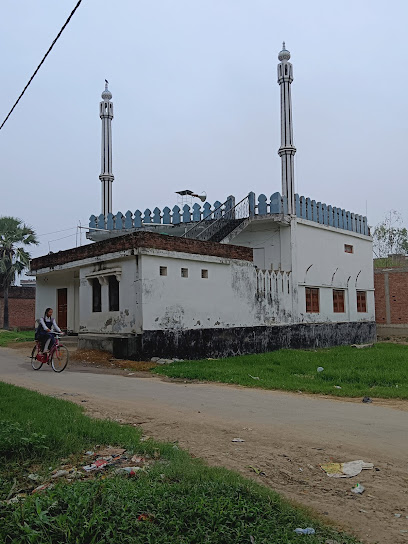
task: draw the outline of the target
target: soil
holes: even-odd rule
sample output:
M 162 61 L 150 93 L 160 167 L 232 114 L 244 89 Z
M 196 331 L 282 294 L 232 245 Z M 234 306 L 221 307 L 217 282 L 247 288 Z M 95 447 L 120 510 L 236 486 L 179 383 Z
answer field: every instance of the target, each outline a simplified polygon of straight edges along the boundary
M 340 426 L 335 438 L 317 424 L 310 434 L 296 432 L 296 427 L 289 424 L 247 424 L 239 419 L 234 420 L 222 413 L 215 415 L 208 410 L 183 410 L 179 407 L 170 407 L 161 399 L 156 397 L 145 403 L 120 398 L 114 399 L 95 395 L 94 391 L 88 394 L 64 391 L 54 385 L 42 383 L 40 387 L 36 384 L 34 389 L 81 404 L 92 417 L 112 419 L 120 423 L 142 427 L 144 434 L 158 440 L 176 442 L 194 456 L 202 458 L 211 465 L 226 467 L 277 491 L 293 502 L 309 508 L 326 522 L 355 535 L 365 543 L 398 544 L 408 542 L 408 482 L 407 459 L 399 454 L 392 455 L 381 449 L 388 437 L 372 433 L 370 445 L 360 441 L 354 428 L 347 433 Z M 98 364 L 80 361 L 70 361 L 70 369 L 76 372 L 89 372 L 101 374 L 120 374 L 125 377 L 146 377 L 151 380 L 172 381 L 135 368 L 131 371 L 117 368 L 116 362 L 100 360 Z M 329 478 L 318 465 L 330 461 L 339 462 L 360 459 L 374 462 L 376 468 L 364 471 L 355 478 L 339 479 Z M 289 393 L 277 393 L 285 402 L 299 398 L 321 399 L 328 403 L 339 402 L 339 411 L 344 403 L 361 403 L 361 399 L 328 398 L 324 396 Z M 370 409 L 380 405 L 399 412 L 408 410 L 408 401 L 374 399 Z M 351 494 L 351 489 L 358 481 L 367 488 L 363 495 Z M 176 395 L 182 395 L 185 387 L 196 387 L 189 384 L 185 385 L 178 380 L 174 385 Z M 213 384 L 210 386 L 224 391 L 243 388 Z M 233 444 L 230 437 L 241 437 L 245 442 Z M 30 387 L 26 378 L 12 382 Z M 15 346 L 18 352 L 23 350 L 23 346 Z M 264 472 L 264 477 L 253 470 Z M 338 423 L 333 420 L 333 429 Z

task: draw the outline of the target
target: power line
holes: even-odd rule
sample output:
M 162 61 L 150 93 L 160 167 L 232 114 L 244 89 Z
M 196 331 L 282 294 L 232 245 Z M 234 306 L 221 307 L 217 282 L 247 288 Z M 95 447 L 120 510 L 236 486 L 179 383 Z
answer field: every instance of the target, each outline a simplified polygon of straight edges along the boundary
M 40 234 L 35 235 L 38 237 L 39 237 L 53 234 L 62 232 L 66 232 L 67 231 L 76 229 L 78 227 L 69 227 L 71 228 L 63 229 L 46 233 Z
M 18 98 L 8 114 L 1 125 L 0 130 L 1 130 L 22 97 L 34 78 L 44 62 L 50 52 L 66 27 L 70 21 L 75 12 L 83 0 L 79 0 L 66 21 L 59 32 L 49 48 L 38 66 Z

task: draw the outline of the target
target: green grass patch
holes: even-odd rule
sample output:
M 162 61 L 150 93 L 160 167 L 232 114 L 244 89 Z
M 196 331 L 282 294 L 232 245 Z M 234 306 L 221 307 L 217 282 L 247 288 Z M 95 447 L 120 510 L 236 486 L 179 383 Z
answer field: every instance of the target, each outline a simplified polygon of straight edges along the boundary
M 336 396 L 359 397 L 363 396 L 408 399 L 408 346 L 382 343 L 369 348 L 358 349 L 347 346 L 315 350 L 282 350 L 266 353 L 232 357 L 215 360 L 184 361 L 158 367 L 151 371 L 169 377 L 220 382 L 260 388 L 328 394 Z M 317 372 L 318 367 L 324 367 L 323 372 Z
M 4 347 L 15 342 L 19 342 L 34 341 L 34 331 L 12 331 L 0 330 L 0 347 Z
M 59 464 L 61 457 L 91 449 L 98 443 L 121 446 L 142 454 L 160 451 L 160 459 L 146 472 L 135 478 L 119 476 L 67 483 L 62 482 L 42 494 L 29 495 L 23 500 L 14 504 L 0 503 L 0 542 L 7 544 L 45 544 L 64 543 L 133 544 L 210 543 L 237 544 L 251 542 L 251 535 L 256 544 L 275 542 L 282 544 L 298 543 L 300 538 L 293 532 L 296 527 L 315 527 L 316 535 L 306 537 L 309 544 L 322 544 L 328 539 L 338 540 L 345 544 L 353 544 L 355 540 L 323 525 L 303 510 L 292 506 L 273 492 L 230 471 L 209 467 L 170 444 L 159 444 L 152 441 L 140 442 L 140 430 L 108 421 L 92 420 L 85 416 L 81 407 L 0 382 L 0 502 L 7 498 L 15 478 L 20 488 L 35 463 L 37 473 Z

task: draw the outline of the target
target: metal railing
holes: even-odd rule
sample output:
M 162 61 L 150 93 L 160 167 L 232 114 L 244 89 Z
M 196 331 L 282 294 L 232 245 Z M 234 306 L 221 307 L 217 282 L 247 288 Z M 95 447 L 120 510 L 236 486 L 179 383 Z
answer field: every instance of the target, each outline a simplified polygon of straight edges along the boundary
M 201 240 L 209 240 L 218 232 L 219 232 L 228 225 L 233 228 L 250 215 L 249 202 L 249 198 L 248 195 L 235 205 L 231 207 L 231 199 L 229 199 L 215 210 L 213 211 L 211 215 L 205 218 L 195 225 L 185 233 L 184 232 L 183 237 Z M 214 219 L 210 218 L 213 214 Z

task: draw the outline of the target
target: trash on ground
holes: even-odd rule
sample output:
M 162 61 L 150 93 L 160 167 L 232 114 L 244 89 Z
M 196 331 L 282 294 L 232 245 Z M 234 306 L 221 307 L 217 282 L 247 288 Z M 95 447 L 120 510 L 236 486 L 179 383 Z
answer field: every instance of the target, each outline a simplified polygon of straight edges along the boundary
M 324 368 L 320 366 L 318 367 L 317 368 L 317 372 L 321 372 L 325 369 Z
M 258 475 L 262 476 L 266 476 L 266 473 L 262 471 L 258 468 L 250 465 L 246 467 L 250 469 Z
M 27 478 L 33 481 L 37 481 L 42 479 L 41 478 L 38 474 L 32 473 L 28 475 Z
M 257 376 L 253 376 L 249 374 L 247 375 L 249 376 L 253 379 L 255 380 L 259 380 L 261 379 Z
M 255 540 L 253 536 L 251 534 L 250 537 L 250 542 L 251 544 L 255 544 Z
M 32 491 L 32 494 L 43 491 L 47 489 L 51 489 L 54 485 L 55 484 L 47 483 L 42 485 L 41 485 L 36 488 Z
M 65 470 L 58 470 L 58 471 L 51 475 L 51 478 L 55 479 L 57 478 L 64 477 L 69 475 L 69 471 Z
M 118 455 L 122 455 L 126 450 L 123 448 L 118 448 L 108 447 L 106 448 L 101 450 L 97 452 L 98 456 L 98 457 L 109 456 Z
M 174 360 L 172 359 L 159 359 L 155 362 L 160 365 L 170 364 L 174 362 Z
M 396 513 L 393 515 L 397 518 L 400 518 L 401 516 L 401 514 L 400 513 Z
M 357 494 L 361 494 L 365 491 L 365 487 L 359 483 L 358 483 L 350 490 L 354 493 Z
M 342 387 L 340 386 L 335 385 L 334 388 L 338 389 L 342 389 Z
M 362 399 L 363 404 L 364 403 L 372 403 L 372 399 L 370 397 L 366 396 Z
M 233 441 L 232 442 L 240 443 L 245 442 L 245 440 L 241 438 L 235 438 L 231 440 Z
M 137 518 L 138 521 L 148 521 L 152 522 L 154 519 L 154 514 L 144 513 L 140 515 Z
M 346 478 L 353 477 L 359 474 L 362 470 L 373 469 L 374 467 L 373 463 L 368 463 L 362 460 L 353 461 L 344 463 L 329 463 L 321 464 L 320 466 L 325 473 L 330 477 L 339 478 Z
M 301 528 L 297 528 L 293 531 L 297 534 L 307 535 L 311 535 L 315 534 L 315 530 L 312 528 L 308 527 L 304 529 Z
M 360 349 L 368 348 L 373 347 L 373 343 L 369 343 L 371 344 L 354 344 L 349 347 Z
M 85 455 L 91 456 L 94 455 L 94 451 L 88 450 L 90 451 L 85 452 Z

